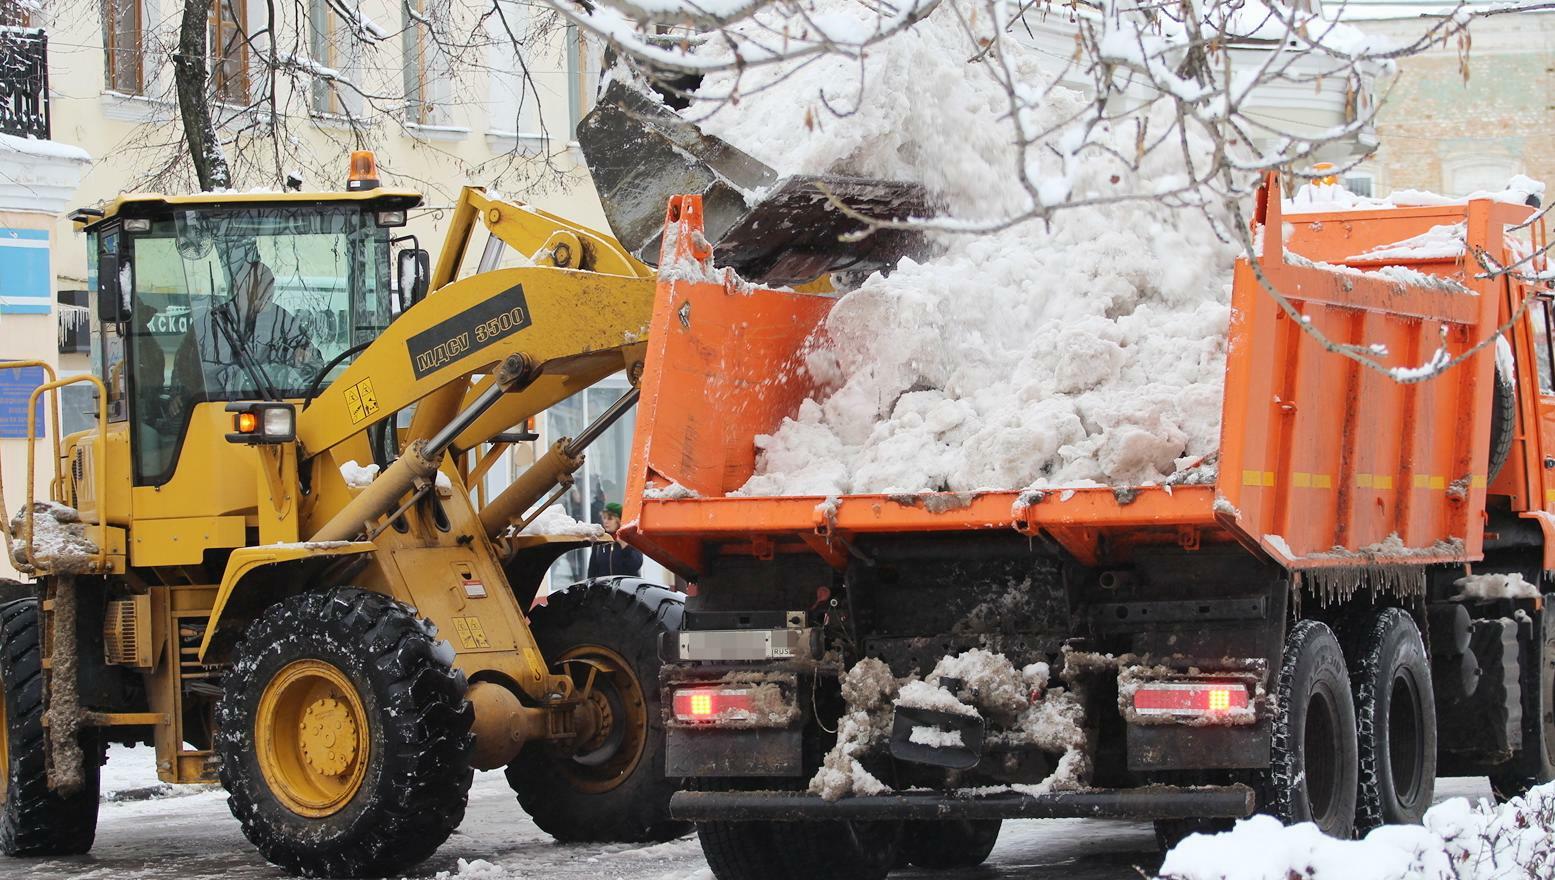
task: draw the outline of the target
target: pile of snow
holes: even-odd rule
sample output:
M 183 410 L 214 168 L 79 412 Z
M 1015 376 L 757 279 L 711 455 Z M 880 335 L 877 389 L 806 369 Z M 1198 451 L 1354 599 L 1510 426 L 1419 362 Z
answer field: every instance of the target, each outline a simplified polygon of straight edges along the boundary
M 1542 200 L 1546 187 L 1544 183 L 1520 174 L 1512 177 L 1502 191 L 1476 191 L 1464 197 L 1451 197 L 1427 191 L 1407 189 L 1394 190 L 1386 197 L 1359 196 L 1339 184 L 1305 184 L 1289 199 L 1282 203 L 1284 213 L 1330 212 L 1335 211 L 1388 209 L 1398 207 L 1462 205 L 1476 199 L 1489 199 L 1510 204 L 1525 205 L 1531 196 L 1538 196 Z
M 568 514 L 561 507 L 555 505 L 546 508 L 518 534 L 586 538 L 590 539 L 607 537 L 605 530 L 597 524 L 581 522 Z
M 35 501 L 32 506 L 32 530 L 29 542 L 25 507 L 17 511 L 10 521 L 10 530 L 15 539 L 13 561 L 20 569 L 59 572 L 84 571 L 99 551 L 96 543 L 86 536 L 86 527 L 77 509 L 52 501 Z M 27 557 L 30 548 L 30 562 Z
M 930 710 L 969 717 L 981 716 L 987 724 L 986 744 L 1033 748 L 1056 756 L 1055 770 L 1042 782 L 966 790 L 970 796 L 1012 790 L 1030 794 L 1083 787 L 1089 778 L 1090 763 L 1085 748 L 1083 702 L 1066 687 L 1049 687 L 1050 667 L 1040 661 L 1018 670 L 1005 656 L 979 648 L 941 658 L 928 676 L 896 679 L 884 662 L 869 657 L 860 661 L 842 677 L 842 695 L 848 709 L 839 721 L 837 742 L 810 783 L 809 791 L 831 801 L 850 794 L 869 795 L 889 793 L 893 789 L 868 772 L 860 760 L 887 747 L 897 707 Z M 941 748 L 964 746 L 959 732 L 917 726 L 909 733 L 910 742 Z
M 1258 816 L 1238 823 L 1233 830 L 1219 834 L 1190 836 L 1168 853 L 1160 870 L 1160 880 L 1444 880 L 1499 880 L 1503 878 L 1542 878 L 1555 876 L 1555 785 L 1538 786 L 1527 795 L 1498 806 L 1456 798 L 1434 806 L 1426 813 L 1422 826 L 1386 826 L 1373 831 L 1360 841 L 1342 841 L 1322 835 L 1311 822 L 1285 828 L 1272 817 Z
M 1066 207 L 1050 223 L 1030 222 L 978 235 L 944 235 L 933 258 L 904 260 L 890 276 L 874 275 L 839 300 L 805 360 L 817 392 L 771 435 L 758 438 L 759 462 L 742 494 L 824 496 L 866 492 L 965 491 L 1098 483 L 1137 484 L 1159 481 L 1214 452 L 1218 445 L 1230 272 L 1237 252 L 1224 213 L 1141 199 Z M 921 182 L 959 219 L 1005 217 L 1032 209 L 1033 197 L 1011 181 L 1020 156 L 1011 141 L 1007 96 L 986 65 L 966 62 L 981 51 L 963 27 L 992 28 L 980 4 L 946 0 L 923 23 L 871 49 L 865 65 L 839 55 L 741 72 L 739 104 L 711 108 L 734 84 L 734 72 L 708 76 L 690 115 L 710 110 L 703 127 L 784 172 L 834 172 Z M 1044 181 L 1037 198 L 1045 205 L 1147 195 L 1181 186 L 1187 172 L 1177 149 L 1152 150 L 1136 171 L 1094 145 L 1075 153 L 1078 138 L 1060 138 L 1026 155 Z M 1058 88 L 1022 119 L 1031 131 L 1058 128 L 1084 106 L 1081 94 Z M 1041 89 L 1047 58 L 1005 39 L 1000 54 L 1016 81 Z M 873 14 L 865 5 L 818 0 L 815 13 L 829 28 L 872 26 Z M 1136 155 L 1133 124 L 1100 136 L 1122 156 Z M 830 106 L 858 110 L 840 118 L 822 107 L 822 93 Z M 762 15 L 741 28 L 762 28 Z
M 1538 585 L 1529 583 L 1518 573 L 1503 574 L 1491 573 L 1468 576 L 1457 580 L 1453 583 L 1461 591 L 1453 598 L 1458 601 L 1471 600 L 1508 599 L 1538 599 L 1542 595 Z

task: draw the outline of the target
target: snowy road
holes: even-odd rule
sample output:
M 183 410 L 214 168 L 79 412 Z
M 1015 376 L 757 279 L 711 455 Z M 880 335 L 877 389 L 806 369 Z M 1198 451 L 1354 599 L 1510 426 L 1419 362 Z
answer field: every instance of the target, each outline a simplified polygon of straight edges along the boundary
M 32 862 L 0 860 L 0 876 L 64 880 L 239 880 L 285 877 L 253 852 L 226 807 L 224 794 L 216 790 L 157 799 L 103 804 L 95 849 L 85 857 Z M 440 851 L 411 876 L 419 878 L 459 870 L 458 860 L 482 859 L 509 871 L 466 870 L 461 880 L 496 878 L 587 878 L 591 880 L 702 880 L 709 876 L 694 837 L 654 846 L 559 846 L 527 820 L 500 773 L 477 774 L 464 824 Z M 1081 820 L 1008 822 L 988 865 L 978 870 L 955 872 L 901 871 L 892 878 L 978 878 L 1030 878 L 1034 880 L 1137 880 L 1136 866 L 1148 873 L 1160 863 L 1149 824 Z M 138 760 L 144 751 L 117 752 L 104 776 L 106 792 L 145 783 L 149 776 L 131 772 L 147 767 Z M 1454 779 L 1439 787 L 1438 797 L 1487 793 L 1484 780 Z

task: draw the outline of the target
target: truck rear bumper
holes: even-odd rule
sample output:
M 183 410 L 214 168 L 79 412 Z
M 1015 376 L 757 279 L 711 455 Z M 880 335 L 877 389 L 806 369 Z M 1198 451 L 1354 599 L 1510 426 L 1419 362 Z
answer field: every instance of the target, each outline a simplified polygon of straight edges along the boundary
M 1155 786 L 1132 789 L 1060 792 L 1037 795 L 1006 793 L 962 798 L 933 792 L 851 797 L 829 802 L 817 795 L 789 792 L 753 791 L 709 792 L 701 791 L 677 792 L 669 805 L 672 817 L 684 821 L 931 820 L 954 819 L 1086 818 L 1134 819 L 1241 818 L 1252 814 L 1255 808 L 1254 790 L 1244 785 L 1189 787 Z

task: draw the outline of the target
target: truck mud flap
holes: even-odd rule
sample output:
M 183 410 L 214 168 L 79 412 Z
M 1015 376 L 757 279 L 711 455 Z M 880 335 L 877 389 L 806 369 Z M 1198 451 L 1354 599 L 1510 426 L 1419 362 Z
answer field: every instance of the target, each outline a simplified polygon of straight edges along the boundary
M 974 797 L 957 797 L 939 793 L 907 793 L 893 795 L 850 797 L 830 802 L 816 795 L 787 792 L 678 792 L 671 798 L 671 817 L 684 821 L 797 821 L 838 820 L 859 821 L 973 819 L 1099 818 L 1136 820 L 1204 818 L 1243 818 L 1255 812 L 1255 791 L 1244 785 L 1190 787 L 1154 786 L 1133 789 L 1059 792 L 1037 795 L 1006 793 Z

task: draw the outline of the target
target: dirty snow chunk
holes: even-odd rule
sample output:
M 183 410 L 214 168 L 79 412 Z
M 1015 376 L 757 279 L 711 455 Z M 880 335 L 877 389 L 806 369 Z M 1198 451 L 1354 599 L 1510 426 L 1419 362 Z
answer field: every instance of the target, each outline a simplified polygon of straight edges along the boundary
M 1256 816 L 1238 823 L 1233 830 L 1213 835 L 1193 834 L 1168 853 L 1158 875 L 1165 880 L 1336 880 L 1493 880 L 1555 876 L 1555 784 L 1545 784 L 1501 805 L 1456 798 L 1434 806 L 1425 815 L 1422 826 L 1383 826 L 1357 841 L 1327 838 L 1311 822 L 1285 827 L 1270 816 Z
M 1527 582 L 1520 573 L 1501 574 L 1496 572 L 1469 576 L 1454 581 L 1454 585 L 1461 590 L 1453 599 L 1457 601 L 1499 599 L 1538 599 L 1541 594 L 1538 586 Z
M 942 730 L 938 728 L 926 726 L 914 726 L 909 735 L 909 743 L 926 746 L 933 748 L 965 748 L 965 744 L 960 730 Z
M 645 499 L 681 500 L 701 497 L 699 492 L 672 481 L 668 486 L 660 486 L 656 485 L 645 488 L 641 497 Z
M 521 530 L 519 534 L 587 538 L 603 538 L 608 535 L 603 528 L 597 524 L 581 522 L 568 514 L 559 506 L 554 505 L 547 508 Z
M 941 686 L 918 680 L 903 685 L 895 702 L 895 706 L 943 712 L 976 718 L 979 714 L 975 708 L 964 703 L 953 694 Z
M 887 792 L 891 789 L 867 771 L 857 758 L 884 743 L 888 735 L 892 715 L 887 711 L 899 685 L 887 665 L 878 659 L 866 658 L 853 666 L 842 678 L 841 689 L 847 708 L 838 725 L 837 742 L 824 757 L 822 765 L 808 785 L 809 792 L 832 801 L 851 794 L 869 795 Z
M 1237 247 L 1230 217 L 1219 209 L 1177 208 L 1149 196 L 1171 174 L 1189 178 L 1176 150 L 1152 150 L 1135 169 L 1116 156 L 1134 156 L 1135 130 L 1094 132 L 1092 148 L 1025 151 L 1042 184 L 1043 200 L 1105 201 L 1068 206 L 1046 222 L 1027 222 L 987 234 L 937 236 L 934 255 L 904 260 L 888 275 L 874 274 L 839 299 L 803 359 L 815 389 L 792 416 L 758 439 L 756 473 L 736 494 L 793 496 L 1064 487 L 1089 482 L 1130 485 L 1165 480 L 1185 457 L 1193 461 L 1218 447 L 1230 278 Z M 777 65 L 709 74 L 689 115 L 706 120 L 703 127 L 785 173 L 844 173 L 922 183 L 958 219 L 1004 217 L 1032 209 L 1030 193 L 1008 183 L 1021 154 L 1009 137 L 1007 90 L 991 75 L 995 66 L 1038 91 L 1052 78 L 1038 50 L 1003 39 L 1000 65 L 967 64 L 999 25 L 970 0 L 945 0 L 911 30 L 871 47 L 868 66 L 840 55 L 823 55 L 802 66 Z M 1027 110 L 1026 130 L 1059 129 L 1086 104 L 1081 94 L 1056 86 Z M 879 14 L 866 4 L 818 0 L 813 14 L 866 26 Z M 763 11 L 735 29 L 757 34 L 774 24 Z M 730 50 L 712 41 L 697 51 L 713 58 Z M 851 108 L 844 118 L 828 112 L 822 103 Z M 737 84 L 740 101 L 726 100 Z
M 32 506 L 33 516 L 30 542 L 22 539 L 26 537 L 26 507 L 20 508 L 10 521 L 11 533 L 15 540 L 13 562 L 25 570 L 29 568 L 28 547 L 31 547 L 31 563 L 43 571 L 65 572 L 86 570 L 87 565 L 98 552 L 97 544 L 86 535 L 87 527 L 76 509 L 53 501 L 35 501 Z
M 375 463 L 360 465 L 353 459 L 341 464 L 339 469 L 342 476 L 349 488 L 358 489 L 364 488 L 370 485 L 379 473 L 380 467 Z
M 457 868 L 453 871 L 440 871 L 435 876 L 435 880 L 509 880 L 514 877 L 506 868 L 482 859 L 467 860 L 460 857 L 457 861 Z

